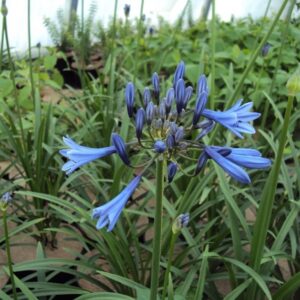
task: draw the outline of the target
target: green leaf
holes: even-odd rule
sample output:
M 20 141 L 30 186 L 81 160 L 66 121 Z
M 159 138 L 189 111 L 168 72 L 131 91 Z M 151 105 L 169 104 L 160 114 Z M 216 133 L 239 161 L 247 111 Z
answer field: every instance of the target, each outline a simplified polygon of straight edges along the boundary
M 289 295 L 299 289 L 300 285 L 300 272 L 298 272 L 284 284 L 279 288 L 273 296 L 273 300 L 283 300 L 288 299 Z
M 7 96 L 12 92 L 13 88 L 13 84 L 11 80 L 9 79 L 4 78 L 0 78 L 0 99 L 1 97 L 5 97 Z
M 47 70 L 52 70 L 54 67 L 56 63 L 57 59 L 57 57 L 53 55 L 52 56 L 48 55 L 44 57 L 44 65 Z

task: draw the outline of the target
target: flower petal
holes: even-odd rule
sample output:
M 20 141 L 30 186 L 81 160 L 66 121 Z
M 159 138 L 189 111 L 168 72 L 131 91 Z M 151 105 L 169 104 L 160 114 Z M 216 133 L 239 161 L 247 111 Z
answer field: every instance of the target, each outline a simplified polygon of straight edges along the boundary
M 215 151 L 209 147 L 205 147 L 205 151 L 216 163 L 224 169 L 224 171 L 234 178 L 239 182 L 249 184 L 251 181 L 248 175 L 243 169 L 232 162 L 225 158 L 216 151 Z

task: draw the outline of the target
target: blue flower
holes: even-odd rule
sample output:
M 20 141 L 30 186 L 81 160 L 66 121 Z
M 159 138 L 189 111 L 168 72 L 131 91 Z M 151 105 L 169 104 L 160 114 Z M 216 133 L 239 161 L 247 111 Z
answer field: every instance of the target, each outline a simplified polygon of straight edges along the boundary
M 262 157 L 260 152 L 254 149 L 240 148 L 236 148 L 213 146 L 206 146 L 204 150 L 208 158 L 213 159 L 218 165 L 224 169 L 224 171 L 239 182 L 249 184 L 251 181 L 247 173 L 242 167 L 253 169 L 261 169 L 270 167 L 271 163 L 269 159 Z
M 254 112 L 249 112 L 253 105 L 253 103 L 251 102 L 241 105 L 243 100 L 239 99 L 236 104 L 226 111 L 222 112 L 220 111 L 216 111 L 205 109 L 202 111 L 202 115 L 208 119 L 214 120 L 214 121 L 219 123 L 228 129 L 233 133 L 240 138 L 244 137 L 240 133 L 247 133 L 251 134 L 255 133 L 255 129 L 253 127 L 249 122 L 256 119 L 260 116 L 260 113 Z
M 64 149 L 59 151 L 61 155 L 69 159 L 69 161 L 62 166 L 62 170 L 66 172 L 67 175 L 71 174 L 74 171 L 80 167 L 96 159 L 104 157 L 112 154 L 116 152 L 116 148 L 113 146 L 101 148 L 93 148 L 82 146 L 74 142 L 71 138 L 67 137 L 63 137 L 63 140 L 66 146 L 67 146 L 71 149 Z
M 97 229 L 101 229 L 107 225 L 108 227 L 107 232 L 111 231 L 114 227 L 120 215 L 128 200 L 135 190 L 139 184 L 141 180 L 141 176 L 139 175 L 132 180 L 123 191 L 119 194 L 113 199 L 107 203 L 94 209 L 93 208 L 92 217 L 94 219 L 98 219 L 96 226 Z

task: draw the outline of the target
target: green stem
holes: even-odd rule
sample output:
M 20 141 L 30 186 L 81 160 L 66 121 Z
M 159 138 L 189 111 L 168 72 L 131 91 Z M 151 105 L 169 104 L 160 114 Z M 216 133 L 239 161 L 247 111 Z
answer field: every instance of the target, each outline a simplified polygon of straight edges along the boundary
M 7 219 L 7 213 L 6 208 L 2 210 L 3 214 L 3 223 L 5 239 L 6 247 L 6 251 L 7 255 L 8 265 L 11 281 L 13 292 L 13 298 L 16 300 L 17 300 L 17 296 L 15 283 L 13 270 L 12 266 L 12 262 L 10 249 L 10 245 L 8 232 Z
M 3 60 L 3 56 L 4 44 L 5 24 L 6 16 L 3 14 L 2 24 L 1 39 L 0 57 L 0 72 L 2 72 Z
M 163 207 L 162 203 L 163 199 L 164 179 L 164 174 L 163 170 L 164 166 L 164 161 L 158 157 L 156 161 L 156 205 L 155 210 L 154 231 L 153 252 L 152 257 L 151 280 L 151 291 L 150 300 L 157 300 L 157 293 L 159 281 L 160 266 L 161 246 L 162 221 L 162 215 Z
M 210 105 L 211 109 L 214 109 L 215 88 L 215 54 L 216 28 L 216 24 L 215 5 L 215 0 L 212 0 L 212 10 L 211 37 L 211 83 L 210 102 L 211 104 Z
M 33 76 L 32 61 L 31 44 L 31 36 L 30 19 L 30 13 L 31 9 L 30 0 L 28 0 L 28 9 L 27 13 L 28 19 L 28 46 L 29 64 L 29 71 L 31 86 L 31 91 L 33 104 L 35 107 L 35 99 L 34 82 Z
M 165 299 L 168 285 L 170 269 L 171 269 L 172 261 L 174 250 L 176 238 L 177 238 L 178 234 L 175 234 L 172 232 L 171 240 L 170 245 L 168 258 L 167 267 L 165 272 L 164 281 L 164 285 L 163 289 L 162 300 L 164 300 Z

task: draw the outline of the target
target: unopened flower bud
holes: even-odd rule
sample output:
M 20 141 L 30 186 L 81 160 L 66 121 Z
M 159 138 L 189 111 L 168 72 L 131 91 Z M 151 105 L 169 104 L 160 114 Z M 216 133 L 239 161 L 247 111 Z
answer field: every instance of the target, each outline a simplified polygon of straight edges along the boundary
M 127 108 L 128 113 L 129 117 L 131 117 L 133 116 L 134 100 L 134 86 L 132 82 L 129 82 L 126 87 L 125 93 L 125 97 Z
M 138 139 L 139 141 L 142 135 L 142 132 L 145 121 L 145 112 L 143 108 L 139 108 L 136 115 L 136 135 Z
M 166 144 L 162 141 L 161 140 L 157 140 L 154 144 L 154 149 L 157 153 L 161 153 L 165 152 L 166 148 Z
M 124 7 L 124 13 L 126 18 L 128 18 L 130 13 L 130 5 L 129 4 L 125 4 Z
M 195 175 L 199 174 L 200 172 L 204 167 L 209 157 L 208 156 L 204 150 L 199 157 L 198 160 L 195 171 Z
M 146 108 L 146 120 L 148 125 L 150 125 L 153 119 L 154 115 L 154 104 L 151 102 L 149 102 Z
M 174 89 L 176 86 L 176 84 L 178 80 L 183 78 L 185 70 L 185 65 L 183 61 L 181 61 L 178 65 L 175 72 L 173 82 Z
M 126 146 L 121 136 L 120 137 L 117 133 L 113 133 L 112 136 L 112 140 L 113 144 L 115 147 L 118 154 L 122 160 L 126 165 L 130 165 L 130 163 L 126 150 Z
M 215 124 L 216 123 L 212 120 L 205 120 L 203 121 L 198 124 L 197 124 L 196 128 L 200 128 L 202 129 L 201 133 L 197 136 L 195 140 L 198 140 L 202 138 L 206 135 L 214 128 Z
M 173 100 L 174 102 L 175 93 L 173 88 L 171 88 L 167 91 L 166 100 L 166 112 L 168 115 L 170 111 L 172 106 Z
M 15 193 L 11 192 L 7 192 L 3 194 L 0 199 L 0 209 L 2 210 L 6 210 L 8 205 L 13 199 L 13 194 Z
M 267 56 L 269 51 L 272 46 L 271 44 L 267 43 L 262 47 L 261 52 L 261 53 L 263 57 Z
M 189 221 L 189 213 L 184 213 L 186 214 L 181 214 L 177 217 L 173 223 L 172 228 L 172 232 L 175 234 L 179 233 L 182 229 L 183 228 L 187 226 Z
M 176 103 L 177 112 L 179 115 L 184 107 L 184 103 L 185 89 L 185 84 L 183 79 L 179 79 L 176 84 L 175 91 L 175 93 Z
M 158 74 L 155 72 L 152 77 L 152 81 L 154 94 L 155 97 L 158 101 L 160 92 L 159 78 Z
M 171 183 L 177 171 L 177 164 L 173 162 L 171 162 L 168 166 L 168 182 Z
M 190 86 L 188 86 L 185 90 L 185 92 L 183 104 L 183 108 L 186 108 L 187 104 L 191 97 L 193 92 L 193 88 Z
M 166 110 L 165 101 L 162 101 L 159 106 L 159 114 L 160 118 L 165 119 L 166 117 Z
M 143 98 L 144 102 L 144 106 L 147 107 L 148 104 L 151 100 L 151 93 L 150 89 L 146 87 L 144 90 Z
M 184 135 L 184 130 L 182 126 L 178 128 L 175 134 L 175 142 L 177 143 L 183 139 Z
M 168 149 L 172 149 L 175 145 L 175 139 L 173 135 L 169 134 L 166 139 L 166 144 Z

